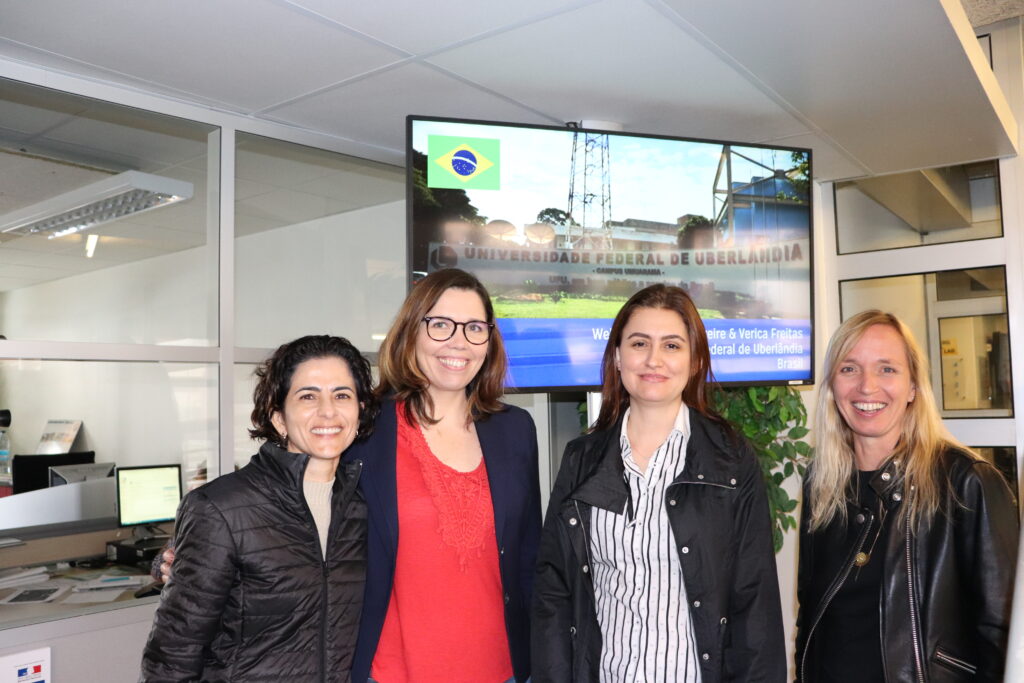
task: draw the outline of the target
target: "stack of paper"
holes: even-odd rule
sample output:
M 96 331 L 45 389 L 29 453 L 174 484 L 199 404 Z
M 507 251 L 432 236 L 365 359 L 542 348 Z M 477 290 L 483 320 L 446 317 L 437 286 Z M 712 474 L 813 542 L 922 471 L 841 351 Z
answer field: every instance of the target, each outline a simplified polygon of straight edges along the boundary
M 121 590 L 140 587 L 152 579 L 147 575 L 114 575 L 104 574 L 98 578 L 82 582 L 71 589 L 75 592 L 94 591 L 98 590 L 117 589 Z
M 0 570 L 0 589 L 13 587 L 22 585 L 42 582 L 49 579 L 49 575 L 43 566 L 27 568 L 13 568 Z

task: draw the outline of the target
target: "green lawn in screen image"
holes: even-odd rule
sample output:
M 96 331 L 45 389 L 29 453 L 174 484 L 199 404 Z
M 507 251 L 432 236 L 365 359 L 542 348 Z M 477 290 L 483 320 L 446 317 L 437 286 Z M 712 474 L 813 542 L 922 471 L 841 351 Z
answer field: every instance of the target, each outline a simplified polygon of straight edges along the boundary
M 577 298 L 566 294 L 558 301 L 553 301 L 547 296 L 539 301 L 529 301 L 495 298 L 493 302 L 496 318 L 578 318 L 613 319 L 627 299 L 605 299 Z M 700 316 L 705 319 L 723 317 L 719 310 L 699 309 Z

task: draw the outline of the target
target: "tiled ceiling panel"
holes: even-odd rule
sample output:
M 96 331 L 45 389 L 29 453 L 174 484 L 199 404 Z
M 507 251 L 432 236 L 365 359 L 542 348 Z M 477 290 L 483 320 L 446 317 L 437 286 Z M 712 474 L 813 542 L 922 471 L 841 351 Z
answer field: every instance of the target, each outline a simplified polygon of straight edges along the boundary
M 460 74 L 480 84 L 565 121 L 588 119 L 619 122 L 629 131 L 756 141 L 770 137 L 807 132 L 805 128 L 755 87 L 650 7 L 628 0 L 608 0 L 430 57 L 429 61 Z
M 0 24 L 5 39 L 58 51 L 68 58 L 165 87 L 177 93 L 191 93 L 242 111 L 254 111 L 329 83 L 342 80 L 394 61 L 398 53 L 352 34 L 327 21 L 320 21 L 269 0 L 179 0 L 170 4 L 153 0 L 106 0 L 102 2 L 68 2 L 64 0 L 34 0 L 30 2 L 5 2 L 0 11 Z M 116 36 L 112 41 L 101 37 Z
M 550 124 L 559 122 L 491 93 L 485 91 L 424 65 L 411 63 L 272 111 L 268 115 L 285 122 L 337 134 L 393 149 L 403 149 L 405 144 L 405 116 L 409 114 L 505 120 Z
M 379 0 L 375 2 L 339 2 L 335 0 L 295 0 L 292 4 L 299 5 L 331 18 L 356 30 L 413 54 L 422 54 L 449 45 L 466 41 L 491 32 L 497 28 L 531 21 L 595 2 L 597 0 L 519 0 L 515 2 L 483 2 L 479 0 L 433 0 L 429 2 L 409 2 L 405 0 Z

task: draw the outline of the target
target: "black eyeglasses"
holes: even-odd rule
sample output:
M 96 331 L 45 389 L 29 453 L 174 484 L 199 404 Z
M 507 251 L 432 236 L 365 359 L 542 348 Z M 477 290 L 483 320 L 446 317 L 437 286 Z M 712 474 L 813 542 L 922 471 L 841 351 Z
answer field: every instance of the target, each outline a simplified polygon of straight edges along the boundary
M 426 330 L 429 337 L 435 341 L 446 341 L 452 338 L 461 324 L 464 335 L 468 342 L 475 345 L 485 344 L 489 340 L 494 324 L 476 320 L 461 322 L 456 322 L 448 317 L 425 317 L 421 320 L 426 323 Z

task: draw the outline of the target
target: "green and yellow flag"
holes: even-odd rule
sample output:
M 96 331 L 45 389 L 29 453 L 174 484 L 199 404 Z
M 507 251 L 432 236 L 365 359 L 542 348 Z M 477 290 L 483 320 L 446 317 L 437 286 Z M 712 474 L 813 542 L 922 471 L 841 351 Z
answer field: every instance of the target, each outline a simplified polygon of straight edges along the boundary
M 500 140 L 496 139 L 476 138 L 430 135 L 428 141 L 427 187 L 471 190 L 500 190 Z

